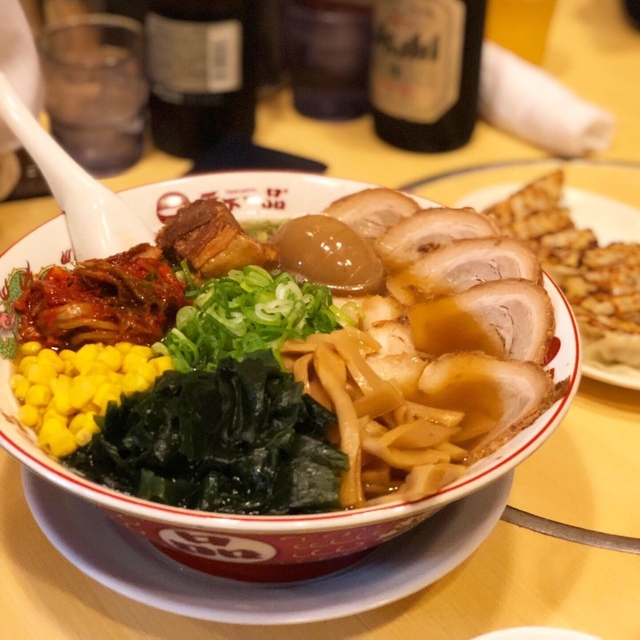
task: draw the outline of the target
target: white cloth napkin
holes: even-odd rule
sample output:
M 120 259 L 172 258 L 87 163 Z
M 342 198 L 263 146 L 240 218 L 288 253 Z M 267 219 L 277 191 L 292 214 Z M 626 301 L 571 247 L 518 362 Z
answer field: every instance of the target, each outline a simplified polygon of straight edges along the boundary
M 613 135 L 615 121 L 610 113 L 595 105 L 585 101 L 564 86 L 542 69 L 488 40 L 483 45 L 480 82 L 479 113 L 482 118 L 495 127 L 563 157 L 580 157 L 592 151 L 604 151 L 610 146 Z
M 0 2 L 2 9 L 2 14 L 0 18 L 0 69 L 4 72 L 18 94 L 34 115 L 38 114 L 42 106 L 43 88 L 38 58 L 32 33 L 30 27 L 19 0 L 3 0 Z M 20 144 L 0 119 L 0 154 L 9 152 L 20 147 Z

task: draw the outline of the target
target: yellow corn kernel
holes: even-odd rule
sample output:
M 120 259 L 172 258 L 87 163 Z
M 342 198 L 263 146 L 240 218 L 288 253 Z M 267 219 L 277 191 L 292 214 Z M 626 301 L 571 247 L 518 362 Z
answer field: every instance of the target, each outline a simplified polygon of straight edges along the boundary
M 13 390 L 16 398 L 21 401 L 25 401 L 26 396 L 31 386 L 28 380 L 23 376 L 21 376 L 21 379 L 17 380 L 15 388 Z
M 20 345 L 20 354 L 24 356 L 35 355 L 42 349 L 42 345 L 36 341 L 30 341 Z
M 82 413 L 97 413 L 100 411 L 98 406 L 92 400 L 88 402 L 82 407 L 78 410 Z
M 138 355 L 143 357 L 145 360 L 149 360 L 153 355 L 153 351 L 150 346 L 140 345 L 133 345 L 130 350 L 130 353 L 134 353 Z
M 58 354 L 60 358 L 64 361 L 70 361 L 75 360 L 76 356 L 76 352 L 70 349 L 62 349 Z
M 169 356 L 161 356 L 150 359 L 150 362 L 156 371 L 158 375 L 163 373 L 168 370 L 173 370 L 174 368 L 172 358 Z
M 53 395 L 50 405 L 57 413 L 63 416 L 70 416 L 75 410 L 71 402 L 71 398 L 70 385 L 66 388 L 59 388 Z
M 25 396 L 25 403 L 37 407 L 43 407 L 47 406 L 51 399 L 52 395 L 48 386 L 43 384 L 32 384 L 29 388 Z
M 22 405 L 18 410 L 17 416 L 21 423 L 28 427 L 32 427 L 33 428 L 37 426 L 40 420 L 40 414 L 37 408 L 33 406 L 29 405 Z
M 52 418 L 45 421 L 42 426 L 38 435 L 38 443 L 40 447 L 57 457 L 65 456 L 74 452 L 77 448 L 77 444 L 73 435 L 62 422 L 55 418 Z
M 85 415 L 85 424 L 83 428 L 84 430 L 93 434 L 100 433 L 101 429 L 95 419 L 97 414 L 92 412 L 87 412 Z
M 26 374 L 31 366 L 37 362 L 37 356 L 33 355 L 23 357 L 18 364 L 18 373 Z
M 80 409 L 91 401 L 98 388 L 93 380 L 85 376 L 80 375 L 72 379 L 70 390 L 70 401 L 73 408 Z
M 158 374 L 154 366 L 149 362 L 147 362 L 140 366 L 137 372 L 150 384 L 153 384 Z
M 54 367 L 57 372 L 59 373 L 63 371 L 65 367 L 64 361 L 59 357 L 58 353 L 51 349 L 46 348 L 42 349 L 37 355 L 38 363 L 46 363 Z
M 86 446 L 91 440 L 94 434 L 86 429 L 80 429 L 73 435 L 76 445 L 82 447 Z
M 79 413 L 74 416 L 69 423 L 68 427 L 69 431 L 75 434 L 82 430 L 91 433 L 98 433 L 100 430 L 94 418 L 96 413 L 92 411 L 89 411 L 85 413 Z
M 124 374 L 114 371 L 109 371 L 108 375 L 106 377 L 106 381 L 119 386 L 121 383 Z
M 119 342 L 114 345 L 117 350 L 122 354 L 124 355 L 130 351 L 133 345 L 132 343 L 128 342 Z
M 101 413 L 105 413 L 109 402 L 113 401 L 119 404 L 120 398 L 120 390 L 116 385 L 106 382 L 100 386 L 93 398 L 93 403 L 97 406 Z
M 65 374 L 59 374 L 56 378 L 51 380 L 49 383 L 49 387 L 54 395 L 58 390 L 67 390 L 70 388 L 71 384 L 73 378 Z
M 42 413 L 41 422 L 43 423 L 49 420 L 56 420 L 66 426 L 68 422 L 68 418 L 62 415 L 55 410 L 55 408 L 50 405 L 44 409 Z
M 69 422 L 68 427 L 69 431 L 75 434 L 83 428 L 84 424 L 84 419 L 87 414 L 82 413 L 78 413 L 73 416 Z
M 142 365 L 146 364 L 148 359 L 142 355 L 135 352 L 134 353 L 133 348 L 130 352 L 124 355 L 121 371 L 126 374 L 132 372 L 137 371 Z
M 108 375 L 91 375 L 93 376 L 88 376 L 89 380 L 93 383 L 96 388 L 96 390 L 101 386 L 109 382 L 109 378 Z
M 48 417 L 42 421 L 43 423 L 39 433 L 39 438 L 47 438 L 51 435 L 63 430 L 67 431 L 68 430 L 64 422 L 56 417 Z
M 121 390 L 126 395 L 130 395 L 136 392 L 146 391 L 151 383 L 136 371 L 124 374 L 121 384 Z
M 64 368 L 62 372 L 64 374 L 68 376 L 73 376 L 77 374 L 77 371 L 73 360 L 64 360 Z
M 37 362 L 31 365 L 26 373 L 27 380 L 33 384 L 48 385 L 50 381 L 56 378 L 57 374 L 56 369 L 53 365 L 43 361 L 44 362 Z
M 26 379 L 24 375 L 19 373 L 15 373 L 10 376 L 9 381 L 10 388 L 14 391 L 21 382 Z
M 108 366 L 105 363 L 97 361 L 90 361 L 82 364 L 79 368 L 79 374 L 83 376 L 99 376 L 105 378 L 105 380 L 110 370 Z
M 115 346 L 107 345 L 98 356 L 98 362 L 103 363 L 107 366 L 109 370 L 116 372 L 122 367 L 123 355 Z
M 51 455 L 59 458 L 69 456 L 78 448 L 74 437 L 67 429 L 63 432 L 59 433 L 56 437 L 52 438 L 49 444 L 49 448 Z
M 100 349 L 99 344 L 84 344 L 75 354 L 75 365 L 78 371 L 80 371 L 83 365 L 89 362 L 94 362 L 97 360 Z

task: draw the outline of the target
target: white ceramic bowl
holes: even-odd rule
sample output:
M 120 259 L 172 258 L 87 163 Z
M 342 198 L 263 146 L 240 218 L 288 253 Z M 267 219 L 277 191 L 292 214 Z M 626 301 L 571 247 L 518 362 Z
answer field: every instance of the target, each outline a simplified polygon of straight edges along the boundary
M 554 306 L 557 327 L 554 353 L 548 365 L 556 381 L 570 378 L 569 392 L 531 425 L 496 452 L 471 466 L 465 476 L 429 498 L 414 502 L 308 516 L 267 517 L 233 516 L 171 508 L 117 493 L 83 479 L 43 453 L 36 445 L 31 431 L 21 426 L 15 416 L 18 406 L 7 383 L 12 367 L 10 360 L 0 360 L 0 444 L 34 472 L 64 489 L 103 508 L 112 517 L 145 536 L 162 551 L 181 562 L 204 571 L 252 581 L 278 581 L 302 579 L 336 570 L 355 561 L 376 545 L 411 528 L 447 504 L 471 494 L 499 478 L 531 455 L 552 433 L 564 417 L 577 390 L 580 367 L 580 349 L 575 321 L 563 296 L 548 278 L 545 284 Z M 156 229 L 172 207 L 200 198 L 223 199 L 241 221 L 276 220 L 320 211 L 336 198 L 373 186 L 358 182 L 296 172 L 249 171 L 207 174 L 127 190 L 121 196 Z M 16 284 L 16 270 L 29 266 L 34 272 L 47 265 L 70 261 L 71 247 L 63 216 L 59 216 L 31 233 L 0 257 L 0 277 L 5 283 L 0 304 L 0 346 L 10 345 L 13 311 L 6 299 L 10 288 Z M 435 205 L 430 200 L 418 199 L 424 207 Z

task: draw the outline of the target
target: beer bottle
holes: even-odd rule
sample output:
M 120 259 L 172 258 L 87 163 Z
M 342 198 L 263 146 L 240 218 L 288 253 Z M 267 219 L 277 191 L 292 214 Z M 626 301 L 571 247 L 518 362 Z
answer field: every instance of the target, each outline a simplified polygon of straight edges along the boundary
M 470 139 L 476 123 L 481 51 L 482 46 L 486 0 L 376 0 L 374 12 L 374 27 L 371 72 L 371 99 L 375 131 L 380 138 L 393 145 L 408 150 L 424 152 L 442 152 L 463 146 Z

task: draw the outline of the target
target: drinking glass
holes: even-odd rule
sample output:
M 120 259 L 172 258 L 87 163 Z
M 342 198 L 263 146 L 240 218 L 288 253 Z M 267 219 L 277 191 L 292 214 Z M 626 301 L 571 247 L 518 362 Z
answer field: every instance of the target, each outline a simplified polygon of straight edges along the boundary
M 488 39 L 512 51 L 521 57 L 535 64 L 541 64 L 544 57 L 548 32 L 550 27 L 556 0 L 487 0 L 485 35 Z
M 142 154 L 148 96 L 148 85 L 144 70 L 143 27 L 135 20 L 118 15 L 89 13 L 72 17 L 44 28 L 38 36 L 37 43 L 45 84 L 45 107 L 49 117 L 52 135 L 80 165 L 96 176 L 106 176 L 121 172 L 134 164 Z

